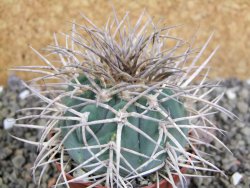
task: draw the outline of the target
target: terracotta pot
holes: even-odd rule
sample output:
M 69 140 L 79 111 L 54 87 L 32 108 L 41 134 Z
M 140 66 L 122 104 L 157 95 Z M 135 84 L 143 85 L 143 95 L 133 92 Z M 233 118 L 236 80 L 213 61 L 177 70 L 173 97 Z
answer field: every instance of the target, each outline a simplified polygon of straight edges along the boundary
M 76 182 L 72 183 L 69 183 L 70 187 L 71 188 L 86 188 L 91 185 L 91 183 L 85 182 Z M 161 181 L 160 182 L 160 188 L 172 188 L 171 184 L 164 179 Z M 155 188 L 157 187 L 156 183 L 148 186 L 140 187 L 143 188 Z M 173 178 L 175 183 L 178 183 L 179 181 L 179 177 L 178 175 L 174 175 Z M 68 180 L 72 180 L 73 178 L 74 177 L 69 174 L 66 174 L 67 181 Z M 61 167 L 59 163 L 56 163 L 56 166 L 57 170 L 61 172 Z M 107 188 L 104 186 L 98 185 L 96 186 L 94 187 L 96 188 Z M 182 171 L 180 172 L 183 172 L 183 174 L 186 170 L 186 168 L 184 168 L 180 170 Z

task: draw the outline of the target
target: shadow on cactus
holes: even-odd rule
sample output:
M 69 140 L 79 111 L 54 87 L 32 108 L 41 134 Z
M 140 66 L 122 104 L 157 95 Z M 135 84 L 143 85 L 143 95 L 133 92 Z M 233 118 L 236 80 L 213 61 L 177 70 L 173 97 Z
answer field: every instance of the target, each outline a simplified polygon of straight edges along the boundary
M 97 185 L 103 185 L 109 187 L 137 187 L 142 186 L 138 182 L 149 177 L 154 177 L 153 183 L 159 184 L 159 180 L 166 179 L 173 187 L 177 187 L 172 176 L 178 176 L 182 185 L 185 186 L 185 175 L 181 172 L 181 168 L 189 168 L 198 176 L 197 171 L 208 171 L 223 172 L 218 168 L 205 159 L 205 155 L 199 151 L 199 145 L 204 144 L 211 146 L 200 139 L 199 134 L 206 134 L 217 142 L 226 147 L 210 130 L 221 132 L 208 117 L 219 111 L 233 118 L 233 114 L 217 104 L 222 95 L 214 99 L 209 99 L 208 95 L 219 84 L 206 82 L 208 73 L 207 64 L 215 52 L 217 48 L 202 62 L 198 62 L 212 37 L 211 35 L 202 48 L 194 48 L 192 43 L 171 35 L 171 31 L 179 26 L 159 27 L 154 24 L 150 17 L 143 13 L 134 25 L 130 24 L 128 13 L 121 20 L 114 13 L 114 19 L 109 19 L 106 25 L 101 29 L 84 16 L 86 24 L 80 25 L 74 23 L 70 34 L 64 34 L 66 39 L 64 47 L 60 45 L 55 34 L 55 44 L 45 48 L 54 59 L 50 60 L 33 49 L 47 65 L 43 66 L 26 66 L 18 67 L 14 70 L 33 72 L 40 74 L 29 82 L 26 86 L 48 106 L 35 109 L 40 113 L 21 118 L 26 119 L 41 118 L 46 120 L 46 125 L 36 126 L 29 124 L 21 126 L 32 128 L 44 129 L 39 143 L 27 142 L 37 144 L 40 152 L 35 162 L 33 170 L 34 176 L 37 168 L 42 167 L 39 182 L 49 163 L 59 162 L 62 167 L 62 171 L 56 185 L 68 185 L 74 181 L 84 181 L 93 182 L 92 186 Z M 66 173 L 79 174 L 72 180 L 66 180 L 65 171 L 70 164 L 71 169 Z M 42 85 L 45 90 L 38 90 Z

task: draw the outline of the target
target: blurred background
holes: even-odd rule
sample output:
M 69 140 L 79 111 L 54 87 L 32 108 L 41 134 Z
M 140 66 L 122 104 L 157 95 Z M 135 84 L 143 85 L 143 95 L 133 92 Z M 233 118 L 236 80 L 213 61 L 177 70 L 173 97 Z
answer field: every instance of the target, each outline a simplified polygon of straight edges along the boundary
M 0 84 L 6 84 L 7 75 L 11 73 L 7 70 L 14 66 L 21 65 L 42 64 L 41 60 L 30 50 L 29 45 L 38 50 L 45 47 L 53 42 L 53 32 L 68 32 L 70 29 L 70 22 L 74 20 L 81 25 L 82 20 L 80 13 L 82 13 L 91 19 L 99 26 L 103 26 L 109 16 L 112 16 L 112 3 L 121 18 L 128 10 L 130 13 L 131 22 L 135 21 L 144 9 L 153 17 L 156 22 L 161 19 L 162 23 L 169 25 L 183 24 L 182 28 L 177 31 L 179 36 L 189 37 L 199 29 L 198 34 L 198 41 L 204 43 L 211 33 L 215 32 L 214 38 L 209 46 L 208 53 L 219 44 L 220 49 L 211 61 L 212 71 L 210 76 L 223 78 L 236 77 L 240 79 L 246 79 L 250 78 L 250 51 L 250 0 L 201 0 L 178 0 L 174 1 L 170 0 L 114 0 L 110 1 L 86 0 L 59 0 L 0 0 L 0 76 L 1 74 Z M 26 79 L 26 73 L 21 76 Z
M 11 138 L 9 134 L 22 138 L 38 142 L 40 132 L 29 129 L 14 127 L 15 119 L 28 115 L 28 111 L 17 111 L 23 108 L 29 108 L 41 106 L 40 101 L 30 94 L 29 90 L 23 86 L 20 79 L 30 79 L 29 74 L 23 73 L 13 76 L 9 68 L 21 65 L 44 65 L 39 57 L 30 49 L 29 45 L 39 51 L 54 41 L 53 33 L 70 32 L 72 20 L 83 25 L 82 13 L 100 27 L 104 25 L 109 16 L 113 16 L 112 5 L 121 19 L 128 10 L 130 14 L 131 23 L 135 22 L 144 9 L 151 16 L 155 22 L 161 20 L 162 24 L 173 26 L 174 25 L 183 24 L 183 26 L 173 31 L 172 36 L 178 36 L 188 40 L 197 32 L 197 45 L 203 44 L 214 31 L 214 36 L 201 60 L 207 57 L 217 45 L 221 46 L 210 62 L 211 71 L 210 76 L 212 80 L 223 79 L 221 86 L 207 96 L 213 99 L 224 91 L 225 95 L 219 104 L 237 115 L 239 119 L 231 120 L 222 113 L 215 114 L 211 119 L 220 128 L 227 131 L 224 135 L 217 135 L 233 153 L 223 150 L 220 145 L 213 143 L 220 151 L 215 151 L 203 145 L 200 150 L 210 154 L 207 159 L 224 171 L 226 176 L 209 172 L 202 174 L 209 176 L 216 176 L 212 178 L 187 178 L 189 188 L 250 188 L 250 182 L 250 52 L 250 0 L 118 0 L 20 0 L 0 0 L 0 168 L 0 188 L 36 188 L 31 176 L 30 170 L 36 157 L 36 147 Z M 55 183 L 57 170 L 52 167 L 44 174 L 41 184 L 41 188 L 49 187 Z M 34 120 L 34 124 L 45 125 L 45 121 Z M 63 37 L 58 38 L 63 42 Z M 24 119 L 21 123 L 27 123 Z

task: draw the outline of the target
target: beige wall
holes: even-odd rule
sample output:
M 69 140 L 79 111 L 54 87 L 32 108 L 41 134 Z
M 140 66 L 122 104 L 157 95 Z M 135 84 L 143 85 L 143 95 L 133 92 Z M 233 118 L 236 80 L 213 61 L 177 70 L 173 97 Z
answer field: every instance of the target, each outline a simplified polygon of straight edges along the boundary
M 198 40 L 204 42 L 211 32 L 215 30 L 215 36 L 208 49 L 207 53 L 211 51 L 218 43 L 221 47 L 212 61 L 213 68 L 212 77 L 237 77 L 243 79 L 250 78 L 250 0 L 153 0 L 137 0 L 133 1 L 117 0 L 112 0 L 113 3 L 119 15 L 123 15 L 126 11 L 130 11 L 131 20 L 135 20 L 144 7 L 150 15 L 154 16 L 155 20 L 162 18 L 163 22 L 170 25 L 179 24 L 185 24 L 180 33 L 187 36 L 200 27 Z M 34 48 L 39 49 L 44 47 L 48 44 L 52 43 L 53 32 L 69 31 L 69 21 L 75 20 L 81 24 L 81 17 L 79 13 L 82 12 L 100 26 L 104 23 L 108 16 L 112 15 L 112 10 L 111 1 L 101 0 L 0 0 L 0 84 L 5 84 L 9 68 L 18 65 L 26 65 L 42 63 L 36 55 L 29 49 L 28 45 L 31 44 Z M 27 78 L 26 73 L 21 76 Z

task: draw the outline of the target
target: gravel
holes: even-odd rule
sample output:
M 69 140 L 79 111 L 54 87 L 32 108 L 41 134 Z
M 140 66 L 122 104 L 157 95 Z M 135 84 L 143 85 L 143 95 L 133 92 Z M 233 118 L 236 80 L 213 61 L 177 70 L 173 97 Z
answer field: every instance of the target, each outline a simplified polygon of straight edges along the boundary
M 13 119 L 24 116 L 24 112 L 16 112 L 19 110 L 26 107 L 34 107 L 40 105 L 38 98 L 26 95 L 28 94 L 21 82 L 17 77 L 12 76 L 9 80 L 9 85 L 3 89 L 0 93 L 0 152 L 0 188 L 34 188 L 39 187 L 34 184 L 31 174 L 31 169 L 35 160 L 37 152 L 36 147 L 26 143 L 17 140 L 11 137 L 11 135 L 18 137 L 27 139 L 37 141 L 38 139 L 39 132 L 25 128 L 21 128 L 13 127 Z M 42 179 L 41 188 L 47 188 L 49 184 L 52 180 L 56 171 L 52 166 L 46 174 L 46 176 Z M 25 120 L 24 120 L 19 123 L 25 123 Z M 39 121 L 38 119 L 33 121 Z M 41 124 L 43 122 L 38 122 Z
M 13 128 L 13 127 L 15 123 L 15 119 L 13 118 L 6 118 L 5 120 L 4 118 L 3 125 L 4 129 L 7 130 Z
M 225 94 L 220 104 L 230 111 L 237 115 L 239 119 L 231 120 L 223 114 L 219 113 L 212 117 L 213 121 L 222 129 L 228 132 L 224 135 L 217 135 L 233 153 L 231 153 L 224 149 L 217 143 L 214 144 L 219 148 L 219 152 L 206 147 L 201 147 L 201 150 L 211 154 L 206 158 L 223 170 L 226 176 L 221 174 L 203 173 L 203 175 L 215 176 L 210 178 L 192 178 L 188 179 L 189 184 L 188 188 L 250 188 L 250 108 L 250 81 L 242 81 L 235 79 L 230 79 L 223 82 L 226 89 Z M 37 141 L 40 133 L 36 131 L 28 129 L 12 127 L 5 129 L 4 123 L 6 119 L 22 117 L 24 112 L 15 112 L 23 107 L 32 107 L 41 105 L 35 97 L 29 96 L 29 92 L 25 88 L 17 77 L 11 76 L 7 87 L 1 87 L 0 96 L 0 168 L 0 188 L 34 188 L 38 186 L 33 183 L 31 175 L 31 169 L 36 156 L 36 149 L 34 146 L 24 143 L 12 138 L 11 134 L 21 138 L 25 138 L 30 140 Z M 54 183 L 56 171 L 52 166 L 45 174 L 42 180 L 41 187 L 46 188 Z M 210 94 L 212 98 L 221 93 L 223 89 L 219 88 Z
M 202 147 L 201 150 L 206 152 L 212 154 L 206 158 L 212 163 L 215 164 L 222 170 L 223 170 L 226 176 L 221 175 L 223 174 L 204 173 L 203 175 L 215 175 L 211 178 L 194 178 L 190 179 L 189 188 L 203 188 L 207 187 L 212 188 L 250 188 L 250 107 L 250 82 L 237 80 L 238 79 L 230 79 L 224 81 L 224 85 L 226 89 L 225 93 L 226 93 L 225 97 L 221 100 L 219 104 L 223 106 L 228 110 L 232 112 L 239 117 L 233 121 L 221 113 L 215 115 L 212 119 L 218 126 L 220 128 L 227 131 L 225 136 L 221 135 L 217 135 L 225 144 L 231 151 L 231 153 L 219 147 L 219 151 L 214 151 L 210 148 Z M 212 98 L 221 93 L 220 88 L 211 94 Z M 216 147 L 219 145 L 215 143 Z

